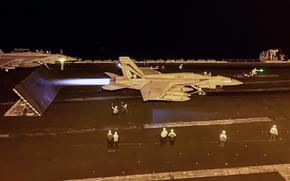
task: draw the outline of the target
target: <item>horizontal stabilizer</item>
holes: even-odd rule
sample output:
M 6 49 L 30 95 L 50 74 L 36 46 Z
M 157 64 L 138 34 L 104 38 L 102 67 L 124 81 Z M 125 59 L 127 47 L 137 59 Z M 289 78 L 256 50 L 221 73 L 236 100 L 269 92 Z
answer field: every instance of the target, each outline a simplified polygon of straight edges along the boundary
M 106 85 L 101 88 L 105 90 L 110 90 L 110 91 L 123 89 L 126 87 L 122 87 L 114 85 L 108 84 L 110 85 Z
M 105 74 L 111 78 L 119 77 L 119 75 L 109 72 L 104 72 Z

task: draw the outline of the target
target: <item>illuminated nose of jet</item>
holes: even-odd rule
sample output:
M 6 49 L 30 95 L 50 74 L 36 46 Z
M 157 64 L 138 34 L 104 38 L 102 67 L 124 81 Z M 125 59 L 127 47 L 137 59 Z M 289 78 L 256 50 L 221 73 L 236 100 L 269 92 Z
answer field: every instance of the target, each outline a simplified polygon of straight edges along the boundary
M 243 82 L 236 80 L 237 79 L 232 79 L 232 85 L 242 85 L 243 83 Z
M 240 85 L 244 83 L 235 79 L 227 78 L 225 78 L 224 80 L 223 78 L 222 85 L 231 86 Z

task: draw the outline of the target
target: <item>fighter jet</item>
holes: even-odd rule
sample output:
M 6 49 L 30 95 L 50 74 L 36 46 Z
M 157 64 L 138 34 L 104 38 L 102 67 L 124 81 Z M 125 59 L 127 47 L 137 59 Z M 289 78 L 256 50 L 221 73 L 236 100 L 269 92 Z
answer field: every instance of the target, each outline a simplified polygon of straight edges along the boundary
M 60 54 L 51 54 L 50 52 L 46 51 L 47 52 L 42 51 L 34 52 L 29 51 L 29 49 L 13 49 L 15 50 L 10 53 L 4 53 L 1 49 L 0 52 L 0 68 L 5 70 L 7 72 L 12 69 L 14 69 L 17 67 L 36 67 L 41 65 L 45 65 L 48 69 L 49 68 L 47 64 L 54 64 L 57 62 L 59 62 L 63 64 L 63 62 L 68 61 L 75 61 L 78 59 Z
M 215 89 L 219 87 L 228 86 L 234 86 L 244 84 L 237 80 L 222 76 L 218 76 L 204 75 L 192 73 L 169 73 L 163 74 L 157 71 L 146 73 L 136 66 L 136 64 L 128 57 L 120 57 L 120 65 L 122 70 L 123 76 L 120 76 L 113 73 L 106 72 L 104 73 L 110 77 L 110 84 L 106 85 L 101 88 L 112 91 L 126 88 L 140 90 L 142 95 L 143 101 L 155 100 L 160 101 L 186 101 L 190 100 L 190 95 L 196 93 L 202 95 L 206 95 L 206 92 L 202 89 Z

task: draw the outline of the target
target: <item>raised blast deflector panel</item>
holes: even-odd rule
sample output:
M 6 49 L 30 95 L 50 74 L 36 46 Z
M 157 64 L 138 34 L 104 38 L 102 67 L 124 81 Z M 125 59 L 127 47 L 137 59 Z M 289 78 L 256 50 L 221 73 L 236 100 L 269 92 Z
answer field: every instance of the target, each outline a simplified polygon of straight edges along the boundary
M 53 101 L 57 95 L 60 89 L 61 88 L 53 84 L 53 82 L 45 72 L 40 68 L 31 74 L 24 80 L 13 89 L 16 94 L 38 115 L 41 116 L 46 110 Z

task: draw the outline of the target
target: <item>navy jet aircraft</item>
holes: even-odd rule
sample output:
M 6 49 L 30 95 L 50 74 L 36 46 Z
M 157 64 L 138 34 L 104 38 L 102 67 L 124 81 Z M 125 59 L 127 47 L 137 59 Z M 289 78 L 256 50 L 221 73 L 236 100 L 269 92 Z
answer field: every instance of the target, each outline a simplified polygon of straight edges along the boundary
M 110 84 L 102 87 L 103 89 L 108 90 L 117 90 L 126 88 L 140 90 L 142 95 L 143 101 L 153 100 L 164 101 L 186 101 L 190 100 L 191 93 L 188 93 L 195 90 L 196 91 L 192 93 L 198 93 L 200 95 L 204 95 L 207 93 L 202 89 L 216 89 L 217 87 L 230 86 L 235 86 L 243 84 L 243 83 L 237 80 L 222 76 L 218 76 L 204 75 L 192 73 L 169 73 L 163 74 L 159 72 L 151 73 L 147 74 L 139 68 L 136 65 L 129 57 L 120 57 L 120 65 L 122 70 L 123 76 L 120 76 L 113 73 L 105 72 L 111 79 Z
M 17 67 L 36 67 L 41 65 L 45 65 L 48 68 L 47 64 L 56 64 L 54 63 L 59 62 L 62 64 L 67 61 L 75 61 L 78 59 L 60 54 L 51 54 L 51 53 L 47 51 L 47 52 L 42 51 L 34 52 L 29 51 L 29 49 L 16 49 L 10 53 L 4 53 L 1 49 L 0 52 L 0 68 L 5 70 L 7 72 L 12 69 L 14 69 Z

